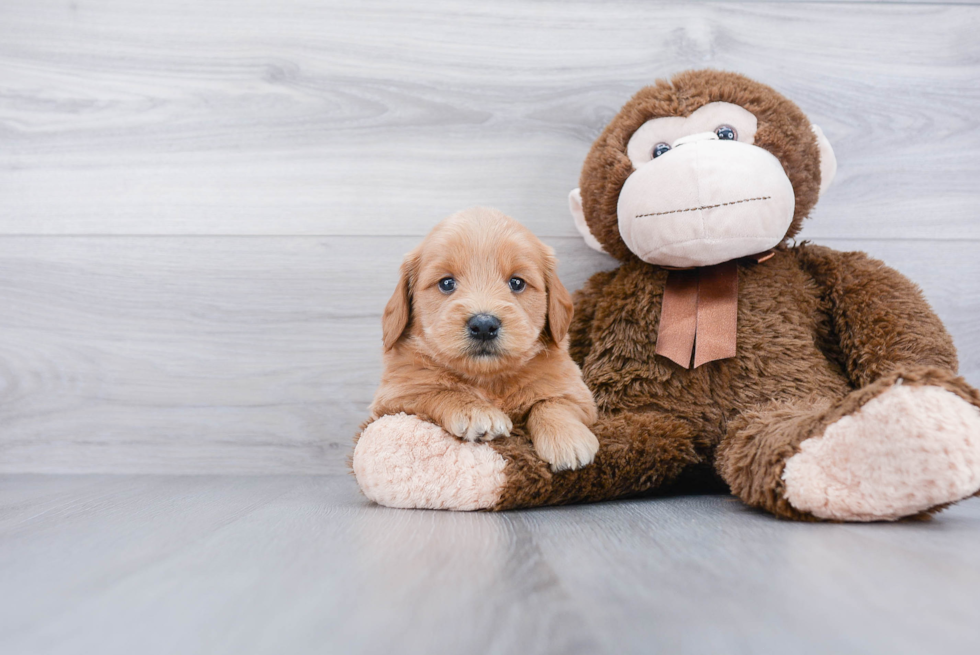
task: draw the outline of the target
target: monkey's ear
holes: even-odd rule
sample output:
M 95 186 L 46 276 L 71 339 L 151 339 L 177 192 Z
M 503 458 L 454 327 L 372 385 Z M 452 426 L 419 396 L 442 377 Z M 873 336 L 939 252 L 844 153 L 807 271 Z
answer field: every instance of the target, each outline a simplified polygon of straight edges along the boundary
M 571 191 L 569 195 L 569 207 L 575 223 L 576 228 L 588 246 L 600 252 L 606 253 L 599 242 L 591 233 L 586 222 L 582 205 L 580 189 L 576 188 Z
M 835 155 L 829 141 L 818 126 L 814 124 L 811 127 L 816 136 L 819 153 L 821 181 L 819 193 L 823 195 L 835 177 L 837 169 L 837 163 Z
M 560 344 L 565 337 L 570 326 L 573 314 L 573 302 L 570 294 L 557 276 L 557 260 L 550 248 L 546 260 L 546 269 L 545 273 L 548 304 L 547 308 L 546 327 L 547 334 L 556 344 Z
M 410 318 L 414 284 L 417 276 L 420 258 L 417 250 L 406 255 L 400 267 L 400 277 L 395 290 L 385 308 L 382 319 L 384 351 L 390 350 L 404 333 L 409 324 Z

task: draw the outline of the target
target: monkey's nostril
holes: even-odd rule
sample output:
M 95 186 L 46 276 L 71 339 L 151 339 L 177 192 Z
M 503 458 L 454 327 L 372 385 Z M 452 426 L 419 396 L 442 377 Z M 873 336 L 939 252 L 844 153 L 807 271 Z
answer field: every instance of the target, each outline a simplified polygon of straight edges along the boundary
M 501 324 L 498 318 L 489 314 L 478 314 L 471 317 L 467 322 L 467 326 L 470 338 L 485 341 L 495 339 L 498 335 L 499 329 Z

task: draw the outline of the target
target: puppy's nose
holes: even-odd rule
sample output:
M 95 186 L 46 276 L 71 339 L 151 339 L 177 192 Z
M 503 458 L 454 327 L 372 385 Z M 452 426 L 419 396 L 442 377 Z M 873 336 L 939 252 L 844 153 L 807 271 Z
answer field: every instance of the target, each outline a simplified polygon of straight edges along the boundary
M 478 314 L 471 317 L 467 323 L 470 338 L 482 341 L 489 341 L 497 338 L 500 325 L 500 320 L 495 316 L 488 314 Z

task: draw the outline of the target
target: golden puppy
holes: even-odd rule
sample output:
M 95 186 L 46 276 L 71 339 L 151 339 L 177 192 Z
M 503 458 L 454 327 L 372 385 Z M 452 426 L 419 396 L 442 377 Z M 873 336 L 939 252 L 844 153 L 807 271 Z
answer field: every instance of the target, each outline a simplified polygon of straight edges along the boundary
M 403 412 L 434 422 L 455 436 L 475 442 L 509 435 L 515 421 L 523 422 L 537 452 L 554 470 L 575 469 L 591 463 L 600 444 L 589 428 L 596 420 L 596 406 L 579 370 L 568 354 L 566 334 L 573 314 L 570 295 L 557 278 L 555 253 L 520 224 L 496 210 L 478 208 L 460 212 L 442 221 L 402 263 L 400 281 L 383 314 L 384 368 L 381 384 L 371 406 L 372 417 Z

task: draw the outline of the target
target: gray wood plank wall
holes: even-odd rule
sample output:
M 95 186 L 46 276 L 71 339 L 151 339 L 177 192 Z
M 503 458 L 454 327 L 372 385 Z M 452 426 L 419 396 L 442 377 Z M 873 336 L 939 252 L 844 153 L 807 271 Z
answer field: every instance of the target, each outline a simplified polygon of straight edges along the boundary
M 5 0 L 0 6 L 0 472 L 322 472 L 343 470 L 352 432 L 363 418 L 380 370 L 380 311 L 394 284 L 399 260 L 439 218 L 468 205 L 495 205 L 522 221 L 558 250 L 565 282 L 573 288 L 612 260 L 588 250 L 575 233 L 564 200 L 592 140 L 632 92 L 658 78 L 696 66 L 736 70 L 770 84 L 796 101 L 827 134 L 839 155 L 839 178 L 817 208 L 802 237 L 837 248 L 866 250 L 918 281 L 956 338 L 966 379 L 980 385 L 980 7 L 976 3 L 562 2 L 322 2 L 284 1 L 157 2 Z

